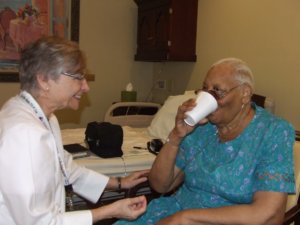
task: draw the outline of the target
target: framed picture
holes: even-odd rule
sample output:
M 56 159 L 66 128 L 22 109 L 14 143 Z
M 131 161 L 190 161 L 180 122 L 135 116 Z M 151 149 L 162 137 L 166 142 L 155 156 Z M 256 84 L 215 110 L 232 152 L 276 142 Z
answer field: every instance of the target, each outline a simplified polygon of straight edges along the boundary
M 21 50 L 28 44 L 35 41 L 42 36 L 49 35 L 54 35 L 70 39 L 75 41 L 79 41 L 79 24 L 80 0 L 0 0 L 0 82 L 18 82 L 18 64 Z

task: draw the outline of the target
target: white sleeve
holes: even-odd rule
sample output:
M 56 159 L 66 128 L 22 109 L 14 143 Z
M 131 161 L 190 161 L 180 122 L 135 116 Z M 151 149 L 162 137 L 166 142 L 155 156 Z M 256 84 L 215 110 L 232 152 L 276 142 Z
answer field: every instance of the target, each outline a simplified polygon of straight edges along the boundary
M 109 177 L 107 176 L 88 169 L 84 167 L 78 165 L 72 158 L 71 154 L 65 151 L 65 157 L 67 157 L 67 167 L 70 173 L 70 183 L 72 183 L 74 192 L 88 200 L 94 203 L 96 203 L 100 197 L 104 190 L 109 180 Z
M 92 213 L 88 210 L 75 212 L 73 213 L 65 212 L 64 203 L 64 189 L 59 168 L 56 162 L 55 154 L 53 154 L 53 141 L 51 141 L 51 134 L 46 130 L 32 123 L 31 126 L 13 126 L 0 133 L 0 220 L 0 224 L 29 224 L 33 225 L 42 224 L 69 225 L 92 225 Z
M 63 225 L 92 225 L 93 221 L 92 216 L 92 214 L 90 210 L 86 210 L 82 211 L 82 210 L 80 211 L 76 211 L 68 212 L 64 213 L 63 221 Z
M 56 142 L 58 146 L 62 156 L 64 157 L 64 161 L 69 181 L 73 186 L 74 192 L 92 202 L 97 202 L 104 190 L 110 178 L 106 176 L 80 166 L 74 161 L 71 155 L 66 151 L 63 148 L 60 129 L 58 122 L 54 114 L 50 119 L 51 126 L 55 136 Z

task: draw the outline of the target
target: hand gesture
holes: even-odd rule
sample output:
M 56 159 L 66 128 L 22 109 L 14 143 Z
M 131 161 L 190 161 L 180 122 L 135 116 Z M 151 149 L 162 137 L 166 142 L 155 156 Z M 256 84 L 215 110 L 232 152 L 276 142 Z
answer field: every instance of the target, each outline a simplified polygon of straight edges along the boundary
M 135 186 L 148 180 L 148 178 L 149 170 L 142 170 L 144 171 L 140 171 L 134 172 L 131 174 L 125 177 L 122 177 L 121 184 L 122 188 L 127 189 L 129 189 Z
M 138 196 L 140 197 L 122 199 L 111 204 L 107 205 L 91 210 L 93 219 L 93 223 L 97 222 L 97 221 L 109 218 L 117 218 L 129 220 L 133 220 L 137 218 L 139 216 L 146 211 L 147 203 L 145 196 Z
M 177 114 L 175 120 L 175 126 L 173 130 L 173 131 L 177 137 L 182 138 L 184 137 L 194 129 L 195 127 L 190 126 L 184 122 L 185 114 L 188 111 L 192 110 L 196 105 L 195 99 L 190 99 L 186 101 L 181 105 L 178 108 Z M 202 120 L 198 123 L 201 124 L 205 123 L 208 121 L 206 118 Z
M 146 211 L 147 203 L 145 196 L 140 196 L 138 197 L 132 198 L 128 198 L 117 201 L 113 203 L 112 202 L 112 207 L 114 207 L 114 212 L 116 213 L 115 217 L 118 218 L 120 218 L 128 220 L 133 220 L 135 219 Z

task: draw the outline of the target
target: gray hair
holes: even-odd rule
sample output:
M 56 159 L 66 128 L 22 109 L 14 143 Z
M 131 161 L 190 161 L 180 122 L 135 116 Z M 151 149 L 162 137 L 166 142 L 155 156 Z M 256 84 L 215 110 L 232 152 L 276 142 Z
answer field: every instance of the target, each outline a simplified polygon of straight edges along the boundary
M 250 86 L 253 91 L 254 91 L 254 78 L 251 70 L 247 64 L 243 61 L 239 59 L 230 57 L 232 58 L 225 58 L 218 61 L 211 66 L 210 70 L 214 68 L 216 66 L 222 64 L 230 65 L 234 71 L 234 78 L 241 84 L 246 84 Z
M 41 75 L 47 80 L 57 80 L 62 72 L 67 72 L 71 73 L 77 71 L 71 71 L 78 68 L 85 69 L 85 58 L 77 43 L 57 37 L 47 36 L 49 37 L 43 37 L 31 44 L 26 47 L 21 53 L 19 68 L 19 74 L 21 89 L 31 92 L 34 91 L 38 91 L 37 75 Z

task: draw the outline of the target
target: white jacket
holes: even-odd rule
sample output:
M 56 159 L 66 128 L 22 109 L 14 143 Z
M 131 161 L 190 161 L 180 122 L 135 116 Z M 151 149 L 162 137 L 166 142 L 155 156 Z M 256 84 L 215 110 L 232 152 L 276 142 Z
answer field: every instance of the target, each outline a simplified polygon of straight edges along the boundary
M 63 150 L 59 125 L 56 118 L 53 114 L 49 120 L 51 130 L 47 129 L 39 119 L 33 108 L 18 95 L 10 100 L 5 104 L 0 112 L 0 225 L 14 225 L 18 224 L 27 225 L 62 224 L 79 225 L 92 224 L 92 216 L 89 210 L 69 212 L 65 212 L 65 202 L 64 179 L 60 167 L 57 153 L 58 151 L 64 161 L 70 183 L 72 183 L 75 192 L 85 198 L 93 202 L 97 201 L 102 193 L 108 181 L 108 177 L 79 166 L 73 161 L 71 155 Z

